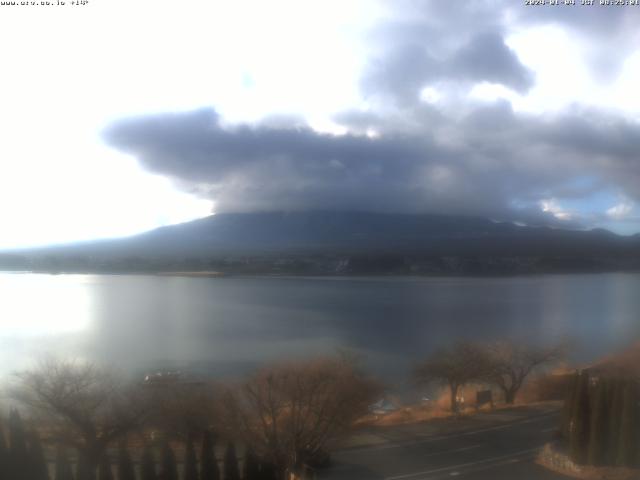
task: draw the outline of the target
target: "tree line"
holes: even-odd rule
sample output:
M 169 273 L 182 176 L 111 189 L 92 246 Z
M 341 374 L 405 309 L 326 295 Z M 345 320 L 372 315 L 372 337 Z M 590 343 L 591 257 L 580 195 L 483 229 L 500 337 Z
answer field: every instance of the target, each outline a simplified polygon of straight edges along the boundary
M 68 449 L 62 445 L 57 446 L 51 469 L 40 440 L 40 436 L 35 430 L 26 428 L 17 410 L 11 410 L 8 421 L 8 432 L 6 436 L 0 424 L 0 480 L 83 480 L 88 479 L 109 480 L 276 480 L 276 470 L 273 465 L 260 459 L 250 448 L 244 454 L 242 474 L 234 442 L 228 442 L 221 462 L 216 457 L 215 449 L 216 436 L 207 430 L 202 436 L 199 452 L 196 452 L 193 437 L 186 441 L 182 468 L 179 468 L 174 449 L 169 442 L 164 441 L 155 447 L 146 442 L 136 463 L 133 459 L 130 450 L 125 441 L 119 441 L 115 455 L 110 455 L 106 450 L 101 456 L 95 472 L 81 454 L 75 459 L 70 458 Z M 218 465 L 222 462 L 222 470 Z
M 361 372 L 353 358 L 342 355 L 277 365 L 263 369 L 243 381 L 222 386 L 206 382 L 129 382 L 109 369 L 91 364 L 62 361 L 49 361 L 19 375 L 10 393 L 26 414 L 24 423 L 16 411 L 12 411 L 7 422 L 7 438 L 0 433 L 0 480 L 218 480 L 280 480 L 292 473 L 299 473 L 325 458 L 327 446 L 347 431 L 355 420 L 363 416 L 380 391 L 380 385 Z M 214 446 L 217 437 L 227 444 L 220 472 Z M 54 469 L 48 472 L 43 446 L 47 447 L 50 461 L 55 449 Z M 236 454 L 236 444 L 244 453 L 240 463 Z
M 21 418 L 14 410 L 6 421 L 8 436 L 0 435 L 0 467 L 11 472 L 8 477 L 0 470 L 0 479 L 23 480 L 130 480 L 174 480 L 240 479 L 235 444 L 244 452 L 242 464 L 243 479 L 281 480 L 289 475 L 326 462 L 328 449 L 351 428 L 355 421 L 368 414 L 370 407 L 383 391 L 382 385 L 365 374 L 354 356 L 343 352 L 335 356 L 279 364 L 264 368 L 241 381 L 219 385 L 209 382 L 172 381 L 168 376 L 151 382 L 128 381 L 108 368 L 88 363 L 50 360 L 19 374 L 10 394 L 26 415 L 28 428 L 23 428 Z M 450 391 L 452 412 L 459 412 L 458 393 L 466 384 L 477 382 L 492 384 L 501 389 L 506 403 L 512 403 L 531 373 L 560 359 L 566 346 L 540 347 L 503 342 L 490 344 L 463 342 L 435 352 L 416 367 L 414 375 L 420 385 L 434 383 L 445 385 Z M 222 473 L 218 471 L 218 463 L 213 452 L 216 437 L 227 444 Z M 46 470 L 45 450 L 50 460 L 55 456 L 54 472 Z M 176 467 L 176 451 L 181 460 L 182 470 Z
M 570 381 L 563 410 L 561 434 L 570 457 L 575 463 L 582 465 L 636 467 L 640 465 L 640 380 L 630 375 L 611 375 L 583 370 L 576 373 Z
M 565 357 L 569 345 L 563 341 L 551 346 L 537 346 L 503 341 L 487 344 L 475 342 L 459 342 L 449 347 L 438 350 L 425 360 L 417 365 L 414 370 L 414 378 L 419 385 L 439 384 L 448 388 L 450 396 L 450 404 L 452 412 L 459 413 L 460 409 L 459 393 L 466 384 L 479 383 L 495 386 L 503 393 L 505 403 L 513 405 L 518 394 L 531 374 L 537 369 L 552 365 Z

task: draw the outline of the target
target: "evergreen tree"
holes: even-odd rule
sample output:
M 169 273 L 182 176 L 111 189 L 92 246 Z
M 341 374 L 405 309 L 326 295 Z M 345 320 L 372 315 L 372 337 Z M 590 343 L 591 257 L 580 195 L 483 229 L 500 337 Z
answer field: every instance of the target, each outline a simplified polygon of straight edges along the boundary
M 55 474 L 54 480 L 73 480 L 72 468 L 67 455 L 66 450 L 62 447 L 58 447 L 56 451 Z
M 9 478 L 9 450 L 7 446 L 4 434 L 4 429 L 2 423 L 0 423 L 0 479 Z
M 204 432 L 202 440 L 201 457 L 201 465 L 200 480 L 220 480 L 220 474 L 217 460 L 215 454 L 215 440 L 213 434 L 208 430 Z
M 575 395 L 577 388 L 579 377 L 576 373 L 569 378 L 565 395 L 563 407 L 561 414 L 561 431 L 563 439 L 569 440 L 570 436 L 570 426 L 573 415 L 573 411 L 575 404 Z
M 78 453 L 78 461 L 76 469 L 76 476 L 77 480 L 96 480 L 96 474 L 95 469 L 91 466 L 91 462 L 86 458 L 86 454 L 80 450 Z
M 98 468 L 98 480 L 114 480 L 111 464 L 109 457 L 105 453 L 101 459 Z
M 118 480 L 136 480 L 135 472 L 132 460 L 127 449 L 125 441 L 119 442 L 118 451 L 118 460 L 117 464 L 118 476 Z
M 589 398 L 590 382 L 588 372 L 582 371 L 579 376 L 574 402 L 573 414 L 570 426 L 570 433 L 569 450 L 571 459 L 576 463 L 581 465 L 586 463 L 587 459 L 589 440 L 590 414 L 590 403 Z
M 29 437 L 29 451 L 31 474 L 31 480 L 49 480 L 48 466 L 40 440 L 38 434 L 33 431 Z
M 636 386 L 633 382 L 629 381 L 624 385 L 623 401 L 621 415 L 621 421 L 618 453 L 617 458 L 617 465 L 621 466 L 632 467 L 636 466 L 638 447 L 638 423 Z
M 162 450 L 161 469 L 160 478 L 163 480 L 178 480 L 179 477 L 177 469 L 175 456 L 168 442 L 165 441 Z
M 280 480 L 277 473 L 277 469 L 273 463 L 267 462 L 262 462 L 260 465 L 260 480 Z
M 612 413 L 608 404 L 609 386 L 608 382 L 604 378 L 600 378 L 593 392 L 593 407 L 591 410 L 591 417 L 588 456 L 588 465 L 603 466 L 606 461 L 606 444 L 608 432 L 607 430 L 608 424 L 608 416 Z
M 148 445 L 145 445 L 142 456 L 141 461 L 141 480 L 156 480 L 156 470 L 155 461 L 152 450 Z
M 235 446 L 233 442 L 229 442 L 226 449 L 224 457 L 224 480 L 240 480 L 240 477 L 238 463 Z
M 620 447 L 620 435 L 624 397 L 624 387 L 625 383 L 622 379 L 616 378 L 611 382 L 610 393 L 611 398 L 610 405 L 610 413 L 607 440 L 607 447 L 606 464 L 612 466 L 616 464 Z
M 254 451 L 249 447 L 245 452 L 243 474 L 243 480 L 261 480 L 260 471 L 260 467 L 259 460 L 256 455 Z
M 26 436 L 22 420 L 17 410 L 11 410 L 9 418 L 9 473 L 9 477 L 13 480 L 29 480 L 30 472 L 29 454 L 27 446 Z
M 197 459 L 192 437 L 190 434 L 187 440 L 185 453 L 184 464 L 183 480 L 198 480 L 198 470 Z

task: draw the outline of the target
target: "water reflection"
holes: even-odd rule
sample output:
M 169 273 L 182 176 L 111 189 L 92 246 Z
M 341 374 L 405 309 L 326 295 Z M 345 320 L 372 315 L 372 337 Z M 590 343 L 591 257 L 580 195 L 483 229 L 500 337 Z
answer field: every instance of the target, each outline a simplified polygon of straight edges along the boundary
M 91 286 L 93 282 L 92 276 L 75 276 L 61 275 L 57 276 L 37 274 L 0 274 L 0 336 L 5 337 L 20 337 L 65 332 L 73 332 L 87 328 L 93 315 Z
M 47 354 L 63 354 L 82 359 L 84 350 L 82 346 L 96 313 L 93 302 L 95 297 L 93 287 L 95 280 L 93 276 L 81 275 L 68 276 L 62 275 L 57 276 L 37 274 L 14 274 L 0 273 L 0 373 L 12 372 Z
M 47 352 L 110 362 L 132 371 L 167 366 L 198 368 L 221 376 L 251 369 L 258 363 L 287 356 L 301 356 L 333 351 L 337 347 L 349 347 L 367 354 L 369 366 L 386 377 L 404 375 L 412 362 L 459 338 L 487 340 L 507 337 L 542 342 L 569 335 L 578 339 L 580 348 L 573 353 L 578 360 L 588 360 L 640 337 L 638 286 L 640 275 L 579 275 L 481 279 L 427 278 L 188 278 L 145 276 L 111 276 L 0 274 L 0 370 L 4 371 Z

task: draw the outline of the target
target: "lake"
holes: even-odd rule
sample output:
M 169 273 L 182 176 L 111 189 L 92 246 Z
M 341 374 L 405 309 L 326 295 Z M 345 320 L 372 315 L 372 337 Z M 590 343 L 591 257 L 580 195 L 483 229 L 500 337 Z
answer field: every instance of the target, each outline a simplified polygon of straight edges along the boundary
M 141 275 L 63 275 L 0 273 L 0 373 L 7 374 L 49 354 L 107 362 L 130 372 L 140 373 L 157 368 L 179 368 L 226 377 L 249 371 L 258 364 L 283 358 L 330 353 L 342 346 L 363 354 L 368 368 L 387 379 L 400 383 L 405 380 L 412 363 L 439 347 L 464 338 L 484 340 L 507 338 L 537 342 L 553 341 L 568 336 L 574 340 L 573 361 L 588 361 L 640 339 L 640 274 L 549 275 L 508 278 L 448 278 L 392 277 L 353 278 L 245 277 L 206 278 Z

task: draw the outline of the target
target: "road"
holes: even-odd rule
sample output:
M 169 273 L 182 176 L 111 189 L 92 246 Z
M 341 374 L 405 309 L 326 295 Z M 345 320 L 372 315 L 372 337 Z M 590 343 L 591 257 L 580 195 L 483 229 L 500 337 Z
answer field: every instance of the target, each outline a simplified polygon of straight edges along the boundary
M 318 480 L 434 480 L 458 478 L 473 480 L 567 480 L 565 476 L 551 472 L 533 462 L 541 446 L 550 440 L 558 424 L 558 408 L 543 407 L 502 410 L 479 414 L 469 418 L 444 422 L 435 431 L 432 422 L 414 425 L 371 428 L 360 436 L 376 440 L 367 445 L 353 446 L 333 453 L 333 467 L 318 473 Z

